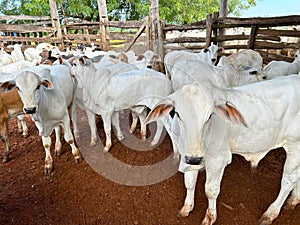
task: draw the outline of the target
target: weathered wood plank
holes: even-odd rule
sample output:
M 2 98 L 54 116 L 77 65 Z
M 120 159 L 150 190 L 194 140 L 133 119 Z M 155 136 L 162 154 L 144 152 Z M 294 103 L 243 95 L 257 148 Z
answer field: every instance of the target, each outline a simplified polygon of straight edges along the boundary
M 18 15 L 3 15 L 5 16 L 0 16 L 0 20 L 51 20 L 51 17 L 49 16 L 34 16 Z
M 51 32 L 55 31 L 55 28 L 51 27 L 36 26 L 32 25 L 24 24 L 20 25 L 22 24 L 0 24 L 0 31 L 7 32 L 18 32 L 22 33 L 31 32 Z

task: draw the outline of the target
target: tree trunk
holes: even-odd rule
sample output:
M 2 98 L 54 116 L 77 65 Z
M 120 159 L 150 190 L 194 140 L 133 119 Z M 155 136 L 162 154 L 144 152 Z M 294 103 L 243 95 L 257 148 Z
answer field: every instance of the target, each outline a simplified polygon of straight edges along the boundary
M 220 0 L 220 10 L 219 17 L 227 17 L 228 15 L 228 0 Z

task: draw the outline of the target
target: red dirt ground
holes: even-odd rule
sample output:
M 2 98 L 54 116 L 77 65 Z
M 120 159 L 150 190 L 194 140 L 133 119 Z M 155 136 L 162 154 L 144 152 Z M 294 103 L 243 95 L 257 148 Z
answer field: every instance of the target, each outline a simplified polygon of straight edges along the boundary
M 26 138 L 21 137 L 17 132 L 15 119 L 10 122 L 11 146 L 10 161 L 4 164 L 0 163 L 1 190 L 0 197 L 0 224 L 19 224 L 32 225 L 69 224 L 134 225 L 200 225 L 207 206 L 207 201 L 204 191 L 205 173 L 200 171 L 198 180 L 196 193 L 195 208 L 187 218 L 178 218 L 177 213 L 183 204 L 185 195 L 185 191 L 182 174 L 178 172 L 170 178 L 162 182 L 152 185 L 139 187 L 135 186 L 128 186 L 115 183 L 103 177 L 93 170 L 85 160 L 76 165 L 69 147 L 64 141 L 61 158 L 54 157 L 54 174 L 45 176 L 43 171 L 45 154 L 37 130 L 31 120 L 27 118 L 30 136 Z M 218 219 L 215 225 L 251 225 L 256 224 L 262 214 L 276 197 L 279 190 L 283 164 L 285 159 L 285 152 L 280 148 L 269 153 L 261 162 L 257 169 L 251 170 L 249 163 L 239 156 L 234 156 L 231 164 L 227 166 L 222 182 L 221 193 L 218 199 Z M 166 137 L 161 145 L 154 150 L 145 153 L 133 151 L 122 145 L 113 134 L 113 146 L 110 152 L 114 157 L 123 159 L 126 163 L 150 164 L 157 161 L 157 158 L 164 158 L 172 153 L 170 140 Z M 273 225 L 300 225 L 300 205 L 293 210 L 282 210 L 278 218 L 274 221 Z M 101 139 L 105 137 L 101 133 Z

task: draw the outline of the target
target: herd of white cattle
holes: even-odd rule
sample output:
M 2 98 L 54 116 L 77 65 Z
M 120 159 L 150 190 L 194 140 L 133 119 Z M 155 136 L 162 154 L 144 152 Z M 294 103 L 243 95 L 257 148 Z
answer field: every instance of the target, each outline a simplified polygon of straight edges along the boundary
M 86 113 L 91 132 L 91 146 L 99 142 L 96 128 L 95 115 L 101 115 L 106 136 L 104 151 L 108 151 L 112 147 L 111 134 L 112 125 L 116 128 L 117 138 L 121 141 L 124 137 L 119 124 L 119 114 L 121 110 L 131 109 L 133 121 L 129 131 L 133 132 L 139 119 L 141 124 L 141 137 L 146 140 L 146 123 L 157 122 L 157 130 L 151 145 L 157 145 L 163 129 L 166 129 L 172 141 L 174 157 L 179 160 L 179 171 L 184 172 L 184 182 L 187 190 L 185 202 L 180 211 L 181 216 L 188 216 L 193 209 L 196 183 L 199 170 L 205 169 L 206 175 L 205 192 L 208 199 L 208 207 L 202 225 L 213 224 L 217 218 L 217 199 L 224 170 L 227 164 L 231 163 L 232 154 L 239 154 L 252 163 L 251 167 L 256 167 L 261 159 L 272 149 L 283 147 L 286 152 L 286 161 L 284 165 L 280 191 L 277 198 L 261 217 L 260 224 L 270 224 L 277 218 L 286 199 L 291 192 L 287 205 L 293 208 L 300 202 L 300 115 L 300 51 L 297 51 L 293 62 L 273 61 L 264 67 L 262 57 L 255 50 L 244 50 L 228 56 L 217 57 L 224 50 L 213 44 L 197 53 L 182 51 L 173 51 L 167 54 L 163 60 L 151 50 L 137 56 L 133 51 L 120 53 L 97 51 L 92 47 L 79 50 L 69 49 L 62 53 L 57 47 L 43 43 L 34 48 L 29 48 L 22 52 L 21 45 L 8 46 L 14 49 L 9 55 L 2 47 L 0 54 L 0 97 L 1 101 L 0 112 L 0 123 L 1 139 L 4 144 L 3 162 L 8 162 L 9 156 L 8 119 L 18 115 L 18 129 L 25 136 L 29 133 L 23 118 L 24 113 L 29 114 L 38 129 L 45 151 L 45 173 L 50 174 L 53 169 L 53 161 L 50 150 L 51 142 L 50 136 L 54 129 L 56 135 L 55 154 L 60 155 L 62 145 L 60 141 L 61 125 L 64 129 L 64 139 L 71 147 L 75 160 L 79 161 L 82 157 L 73 137 L 78 138 L 80 133 L 77 123 L 76 107 L 84 109 Z M 165 74 L 158 71 L 163 61 Z M 74 128 L 72 133 L 70 126 L 71 120 Z M 48 51 L 45 59 L 43 51 Z

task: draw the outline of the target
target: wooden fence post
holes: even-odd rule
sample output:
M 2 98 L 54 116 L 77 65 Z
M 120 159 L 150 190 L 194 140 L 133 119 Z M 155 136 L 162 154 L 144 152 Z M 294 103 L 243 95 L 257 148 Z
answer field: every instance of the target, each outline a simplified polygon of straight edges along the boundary
M 63 36 L 62 33 L 59 18 L 56 2 L 56 0 L 49 0 L 50 11 L 52 22 L 52 26 L 56 28 L 56 32 L 57 38 L 59 38 L 61 40 L 61 44 L 58 45 L 58 46 L 62 51 L 64 48 Z
M 101 41 L 101 49 L 104 51 L 108 51 L 109 49 L 108 32 L 109 31 L 108 24 L 107 8 L 106 4 L 106 0 L 97 0 L 98 4 L 99 17 Z
M 164 47 L 163 42 L 164 38 L 163 37 L 163 33 L 159 17 L 159 13 L 158 0 L 151 0 L 150 3 L 150 12 L 151 30 L 151 35 L 153 42 L 153 47 L 152 51 L 153 51 L 160 56 L 163 61 L 164 58 Z
M 258 26 L 256 25 L 252 25 L 251 28 L 251 30 L 248 42 L 247 49 L 254 49 L 254 45 L 255 39 L 257 32 Z
M 206 17 L 206 48 L 210 46 L 211 42 L 212 28 L 213 19 L 212 18 L 212 14 L 208 14 Z

